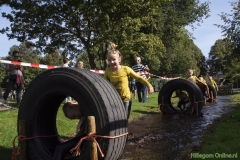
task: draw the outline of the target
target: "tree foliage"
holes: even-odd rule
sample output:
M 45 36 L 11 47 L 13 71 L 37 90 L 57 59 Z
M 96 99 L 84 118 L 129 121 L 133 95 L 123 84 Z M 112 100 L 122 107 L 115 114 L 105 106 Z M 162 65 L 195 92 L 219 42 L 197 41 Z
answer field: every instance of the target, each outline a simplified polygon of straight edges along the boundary
M 226 76 L 231 76 L 236 74 L 240 72 L 239 67 L 240 69 L 240 66 L 238 62 L 238 57 L 232 57 L 232 54 L 234 47 L 233 48 L 234 44 L 228 39 L 226 38 L 224 39 L 218 39 L 212 47 L 209 53 L 207 64 L 208 64 L 211 72 L 217 72 L 222 71 L 224 72 Z
M 204 57 L 198 47 L 194 44 L 189 35 L 183 28 L 188 25 L 191 25 L 197 22 L 201 23 L 203 18 L 207 18 L 209 10 L 208 2 L 202 3 L 198 0 L 187 0 L 183 1 L 163 0 L 151 1 L 139 0 L 135 1 L 129 0 L 87 0 L 73 1 L 55 0 L 51 1 L 47 0 L 37 1 L 38 0 L 29 1 L 1 0 L 0 6 L 7 6 L 11 8 L 11 13 L 2 13 L 2 17 L 7 18 L 11 24 L 10 28 L 6 27 L 0 30 L 2 33 L 7 34 L 8 38 L 17 40 L 24 43 L 34 40 L 36 42 L 25 49 L 32 53 L 38 58 L 34 59 L 30 59 L 31 56 L 22 58 L 27 62 L 31 62 L 55 65 L 62 65 L 62 57 L 68 57 L 72 60 L 75 59 L 84 61 L 84 67 L 94 69 L 106 69 L 105 59 L 109 42 L 115 42 L 123 56 L 122 64 L 132 66 L 136 56 L 141 56 L 143 64 L 148 64 L 150 68 L 151 73 L 161 76 L 180 76 L 185 77 L 186 70 L 190 68 L 195 69 L 197 74 L 204 73 Z M 25 76 L 31 80 L 34 76 L 40 74 L 36 71 L 28 71 L 30 72 Z M 47 54 L 42 58 L 40 53 Z
M 226 37 L 227 38 L 233 43 L 232 57 L 237 57 L 239 62 L 240 60 L 239 56 L 240 54 L 240 1 L 236 1 L 238 2 L 231 2 L 232 8 L 233 6 L 232 13 L 228 14 L 229 13 L 221 13 L 220 16 L 222 20 L 223 20 L 225 24 L 223 25 L 221 25 L 215 24 L 222 29 L 222 31 Z
M 36 47 L 45 53 L 54 53 L 54 51 L 62 49 L 65 56 L 70 56 L 72 60 L 85 52 L 88 56 L 88 61 L 91 68 L 106 68 L 106 63 L 102 65 L 98 62 L 104 62 L 108 44 L 111 42 L 118 44 L 118 48 L 122 53 L 124 57 L 123 63 L 128 64 L 132 64 L 134 59 L 137 55 L 141 55 L 146 62 L 154 61 L 153 71 L 157 69 L 161 64 L 159 59 L 165 52 L 170 47 L 174 48 L 178 41 L 176 34 L 180 31 L 182 27 L 201 21 L 203 17 L 207 16 L 208 8 L 208 3 L 200 4 L 199 0 L 173 1 L 160 0 L 156 1 L 138 1 L 124 0 L 120 1 L 114 0 L 104 0 L 96 1 L 92 0 L 76 1 L 61 1 L 57 0 L 51 1 L 46 0 L 38 1 L 27 1 L 3 0 L 0 5 L 7 5 L 12 9 L 12 13 L 2 13 L 2 16 L 8 19 L 11 23 L 11 27 L 2 28 L 1 32 L 7 34 L 10 39 L 15 38 L 20 41 L 36 40 Z

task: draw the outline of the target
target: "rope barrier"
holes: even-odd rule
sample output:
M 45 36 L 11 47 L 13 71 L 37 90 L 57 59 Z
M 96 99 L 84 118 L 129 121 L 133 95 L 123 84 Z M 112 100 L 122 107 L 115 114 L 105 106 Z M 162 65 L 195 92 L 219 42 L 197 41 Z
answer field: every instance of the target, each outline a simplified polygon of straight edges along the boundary
M 19 148 L 21 142 L 23 141 L 32 139 L 37 138 L 46 138 L 58 136 L 58 135 L 43 136 L 38 136 L 27 138 L 26 136 L 18 135 L 20 136 L 15 136 L 14 140 L 13 141 L 12 156 L 12 160 L 17 160 L 17 155 L 19 155 L 20 151 L 19 153 L 20 148 L 20 146 Z M 17 148 L 15 144 L 16 139 L 18 139 L 18 143 Z
M 59 68 L 60 66 L 47 65 L 41 64 L 28 63 L 24 62 L 13 61 L 5 60 L 1 60 L 0 58 L 0 63 L 11 64 L 24 66 L 36 68 L 49 69 Z M 168 81 L 171 80 L 178 79 L 181 77 L 169 78 L 163 77 L 152 74 L 148 72 L 144 71 L 145 72 L 138 72 L 136 73 L 140 75 L 143 74 L 150 74 L 148 75 L 153 76 L 161 79 L 168 80 Z M 98 74 L 104 74 L 105 72 L 105 70 L 101 70 L 89 69 L 91 71 Z
M 93 140 L 97 145 L 99 151 L 102 157 L 104 157 L 104 155 L 97 141 L 96 142 L 96 138 L 106 138 L 110 139 L 117 138 L 124 136 L 128 134 L 128 132 L 125 133 L 117 136 L 106 136 L 96 135 L 96 133 L 90 133 L 86 136 L 80 139 L 78 143 L 77 143 L 75 147 L 70 150 L 71 153 L 75 151 L 76 151 L 76 156 L 80 155 L 80 149 L 81 143 L 85 140 Z M 16 136 L 13 141 L 12 156 L 12 160 L 17 160 L 17 155 L 19 155 L 20 151 L 19 153 L 20 148 L 19 146 L 22 141 L 24 141 L 36 138 L 46 138 L 58 136 L 60 135 L 41 136 L 38 136 L 26 138 L 28 137 L 20 135 L 18 136 Z M 15 144 L 16 139 L 18 139 L 18 143 L 17 148 Z
M 11 64 L 24 66 L 36 68 L 40 68 L 49 69 L 58 68 L 59 66 L 48 65 L 38 64 L 31 63 L 21 62 L 15 61 L 1 60 L 0 58 L 0 63 L 2 63 Z
M 125 133 L 117 136 L 106 136 L 96 135 L 96 133 L 90 133 L 86 136 L 80 139 L 76 146 L 70 150 L 71 153 L 75 151 L 76 151 L 76 156 L 79 156 L 81 152 L 80 153 L 80 149 L 81 143 L 85 140 L 93 140 L 96 144 L 99 151 L 101 155 L 101 157 L 104 157 L 104 155 L 97 141 L 96 142 L 96 138 L 106 138 L 110 139 L 117 138 L 124 136 L 128 134 L 128 132 Z

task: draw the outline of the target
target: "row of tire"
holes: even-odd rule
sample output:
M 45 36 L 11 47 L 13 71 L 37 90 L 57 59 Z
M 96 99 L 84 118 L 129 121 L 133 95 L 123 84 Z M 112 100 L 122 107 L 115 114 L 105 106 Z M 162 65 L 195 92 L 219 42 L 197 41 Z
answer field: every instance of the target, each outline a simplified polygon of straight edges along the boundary
M 166 83 L 161 89 L 158 96 L 158 103 L 160 107 L 161 112 L 167 114 L 172 114 L 179 113 L 179 111 L 174 105 L 173 107 L 172 98 L 173 92 L 179 89 L 183 90 L 187 92 L 190 100 L 191 106 L 186 110 L 182 113 L 186 113 L 196 114 L 200 112 L 205 104 L 205 101 L 206 97 L 204 97 L 203 92 L 197 84 L 190 81 L 186 79 L 180 79 L 182 78 L 178 79 L 172 80 Z M 207 83 L 209 90 L 210 96 L 208 97 L 212 97 L 207 101 L 215 101 L 217 96 L 217 92 L 213 86 L 209 83 Z
M 24 94 L 19 108 L 18 119 L 18 126 L 20 121 L 25 121 L 26 131 L 27 138 L 36 137 L 26 141 L 26 160 L 52 160 L 57 145 L 64 145 L 59 136 L 48 136 L 51 135 L 58 135 L 57 122 L 56 118 L 59 108 L 66 97 L 69 96 L 75 99 L 81 107 L 81 111 L 84 116 L 94 116 L 96 121 L 96 130 L 98 135 L 107 136 L 117 136 L 127 133 L 127 126 L 128 122 L 126 112 L 121 99 L 114 87 L 109 82 L 99 75 L 84 69 L 81 70 L 67 67 L 48 70 L 36 77 L 31 83 Z M 164 103 L 169 104 L 167 107 L 171 112 L 175 111 L 171 104 L 170 96 L 174 90 L 179 89 L 186 90 L 189 94 L 191 99 L 195 99 L 198 103 L 199 110 L 201 110 L 203 103 L 203 95 L 197 86 L 189 81 L 180 79 L 170 81 L 163 86 L 159 94 L 158 101 L 160 105 L 164 98 Z M 97 159 L 114 160 L 119 159 L 124 149 L 127 138 L 127 136 L 121 136 L 123 137 L 109 139 L 105 138 L 98 138 L 97 140 L 102 151 L 105 156 L 103 159 L 100 155 Z M 67 151 L 61 159 L 67 159 L 86 160 L 90 159 L 90 154 L 89 143 L 83 143 L 81 146 L 81 155 L 76 157 Z

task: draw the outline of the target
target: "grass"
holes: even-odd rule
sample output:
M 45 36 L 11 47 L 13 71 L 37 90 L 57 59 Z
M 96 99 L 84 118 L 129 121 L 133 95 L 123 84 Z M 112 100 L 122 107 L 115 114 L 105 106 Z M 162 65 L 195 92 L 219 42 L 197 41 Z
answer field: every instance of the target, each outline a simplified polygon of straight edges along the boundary
M 233 100 L 232 104 L 234 105 L 235 110 L 232 112 L 222 117 L 219 121 L 214 124 L 212 130 L 211 128 L 211 133 L 207 139 L 205 139 L 202 147 L 198 152 L 201 154 L 211 154 L 220 153 L 233 154 L 238 153 L 239 156 L 240 152 L 240 135 L 239 137 L 240 129 L 240 94 L 235 94 L 230 96 L 234 99 Z
M 159 111 L 158 108 L 158 93 L 156 92 L 154 93 L 149 95 L 147 99 L 146 103 L 139 103 L 137 97 L 136 99 L 132 99 L 132 104 L 130 116 L 129 121 L 130 122 L 134 120 L 142 117 L 146 115 L 155 113 Z
M 17 130 L 17 125 L 18 109 L 14 109 L 16 110 L 0 111 L 0 159 L 9 160 L 11 159 L 12 149 L 13 145 L 12 143 L 14 138 L 18 135 Z M 156 91 L 156 93 L 149 95 L 149 96 L 146 103 L 140 103 L 136 100 L 138 99 L 133 99 L 132 106 L 132 108 L 129 121 L 132 121 L 141 117 L 145 116 L 145 115 L 154 113 L 158 111 L 158 102 L 157 100 L 158 94 Z M 64 115 L 61 108 L 61 106 L 57 115 L 57 120 L 56 118 L 57 124 L 58 134 L 63 137 L 66 136 L 66 137 L 71 136 L 75 133 L 77 124 L 79 120 L 70 120 L 64 116 Z M 9 104 L 14 106 L 16 105 L 16 101 L 8 101 Z

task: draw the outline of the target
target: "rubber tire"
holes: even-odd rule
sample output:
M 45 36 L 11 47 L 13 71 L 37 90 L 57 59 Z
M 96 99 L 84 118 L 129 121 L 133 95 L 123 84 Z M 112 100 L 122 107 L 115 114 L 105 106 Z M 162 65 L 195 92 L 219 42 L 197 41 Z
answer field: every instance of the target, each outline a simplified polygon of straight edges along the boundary
M 97 135 L 110 136 L 115 136 L 123 134 L 127 132 L 127 115 L 121 99 L 119 95 L 110 82 L 109 82 L 101 76 L 88 70 L 64 67 L 46 71 L 35 78 L 31 83 L 24 94 L 19 110 L 18 117 L 18 123 L 21 119 L 26 121 L 26 131 L 27 137 L 45 136 L 58 135 L 56 124 L 56 118 L 59 107 L 66 97 L 69 96 L 75 99 L 81 107 L 84 116 L 95 116 Z M 26 141 L 27 145 L 27 160 L 52 160 L 54 152 L 56 146 L 61 143 L 59 136 L 53 136 L 55 137 L 41 138 L 36 138 Z M 105 156 L 102 159 L 99 153 L 98 159 L 115 160 L 119 158 L 123 151 L 126 143 L 127 136 L 121 136 L 123 137 L 111 139 L 97 138 L 97 140 Z M 81 150 L 81 155 L 75 158 L 79 160 L 90 160 L 89 153 L 88 143 L 85 142 Z
M 211 92 L 213 92 L 213 97 L 216 98 L 217 98 L 217 92 L 215 88 L 213 87 L 214 86 L 209 83 L 207 83 L 209 88 L 209 92 L 213 91 Z
M 211 92 L 212 90 L 213 94 L 213 98 L 216 99 L 217 97 L 217 92 L 215 88 L 209 83 L 207 83 L 209 89 L 210 95 L 210 97 L 212 97 Z
M 200 113 L 204 104 L 204 98 L 200 89 L 196 84 L 191 81 L 184 79 L 180 79 L 177 79 L 169 81 L 164 85 L 163 86 L 160 91 L 158 97 L 158 103 L 161 107 L 161 103 L 163 107 L 164 106 L 163 114 L 174 114 L 179 113 L 179 110 L 175 109 L 176 108 L 172 106 L 171 99 L 172 93 L 178 89 L 181 89 L 187 91 L 192 104 L 194 104 L 194 97 L 195 95 L 195 99 L 198 103 L 197 108 L 198 106 L 198 113 Z M 183 113 L 190 113 L 190 110 L 188 110 Z M 193 113 L 194 114 L 196 114 L 196 108 Z M 162 98 L 163 97 L 165 98 Z

